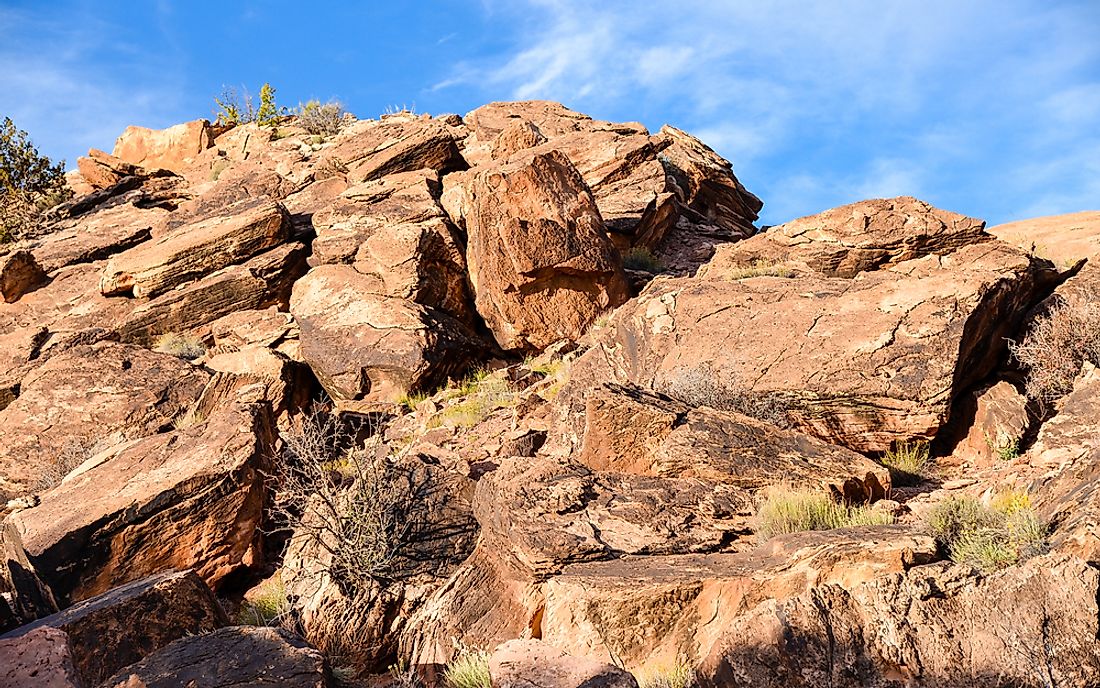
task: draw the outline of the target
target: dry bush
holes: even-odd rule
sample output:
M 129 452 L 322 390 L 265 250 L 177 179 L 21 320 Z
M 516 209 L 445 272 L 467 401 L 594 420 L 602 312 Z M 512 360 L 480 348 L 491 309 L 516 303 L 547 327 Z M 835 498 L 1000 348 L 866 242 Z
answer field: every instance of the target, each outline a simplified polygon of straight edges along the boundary
M 339 133 L 344 124 L 346 112 L 340 102 L 332 101 L 323 104 L 316 100 L 310 100 L 297 109 L 298 124 L 310 134 L 322 136 L 333 136 Z
M 750 266 L 734 269 L 724 275 L 725 277 L 732 280 L 737 280 L 765 276 L 770 276 L 786 278 L 790 278 L 795 276 L 795 271 L 789 268 L 779 264 L 761 259 L 757 259 Z
M 733 375 L 727 375 L 725 381 L 710 365 L 704 364 L 698 367 L 679 369 L 670 375 L 657 391 L 694 407 L 707 406 L 717 410 L 737 412 L 782 428 L 790 428 L 794 425 L 787 405 L 780 395 L 772 393 L 755 393 L 744 390 Z
M 764 498 L 757 511 L 757 534 L 764 540 L 780 534 L 871 525 L 887 525 L 894 522 L 893 514 L 863 506 L 849 506 L 835 502 L 830 495 L 820 492 L 800 490 L 777 486 L 766 491 Z
M 397 458 L 379 450 L 380 445 L 375 434 L 366 446 L 353 446 L 353 438 L 333 414 L 312 413 L 305 416 L 298 430 L 281 434 L 285 449 L 278 458 L 278 468 L 270 478 L 278 497 L 274 510 L 275 519 L 323 554 L 329 562 L 328 573 L 354 597 L 355 593 L 369 588 L 373 581 L 386 581 L 403 575 L 411 565 L 406 559 L 437 505 L 426 474 L 400 464 Z
M 201 338 L 192 335 L 173 333 L 166 333 L 158 337 L 154 343 L 153 350 L 157 352 L 166 354 L 190 361 L 198 359 L 205 355 L 207 351 Z
M 43 492 L 61 483 L 66 476 L 93 455 L 98 447 L 98 443 L 90 439 L 68 438 L 57 449 L 48 463 L 41 467 L 38 478 L 34 486 L 35 492 Z
M 1043 314 L 1035 318 L 1020 342 L 1010 341 L 1011 352 L 1027 371 L 1026 393 L 1029 398 L 1045 403 L 1053 402 L 1070 391 L 1085 360 L 1100 366 L 1100 293 L 1068 300 L 1059 299 Z

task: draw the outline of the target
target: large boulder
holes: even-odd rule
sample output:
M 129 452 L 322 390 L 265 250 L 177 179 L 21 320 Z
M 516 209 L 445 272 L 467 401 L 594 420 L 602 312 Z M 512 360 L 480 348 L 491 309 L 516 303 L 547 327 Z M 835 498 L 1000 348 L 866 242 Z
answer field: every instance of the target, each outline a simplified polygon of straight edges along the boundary
M 377 281 L 347 265 L 324 265 L 313 269 L 294 285 L 290 308 L 301 329 L 301 353 L 329 394 L 337 400 L 392 403 L 408 392 L 429 389 L 462 372 L 471 360 L 479 355 L 485 347 L 465 325 L 443 312 L 402 299 L 377 294 Z
M 327 147 L 319 156 L 316 167 L 322 169 L 328 168 L 344 173 L 350 183 L 355 184 L 380 178 L 393 174 L 427 168 L 443 172 L 466 168 L 466 164 L 459 151 L 455 132 L 443 121 L 425 116 L 398 115 L 377 120 L 362 120 L 345 129 L 331 147 Z
M 953 400 L 992 371 L 1005 351 L 1005 339 L 1015 332 L 1027 311 L 1047 291 L 1054 274 L 1020 251 L 999 242 L 981 242 L 942 256 L 927 256 L 847 278 L 827 277 L 812 273 L 794 277 L 765 272 L 758 275 L 708 268 L 705 279 L 657 279 L 635 300 L 615 313 L 601 343 L 575 365 L 575 379 L 627 382 L 658 390 L 696 406 L 717 396 L 736 408 L 739 403 L 776 399 L 802 430 L 826 440 L 863 452 L 886 451 L 895 441 L 934 437 L 945 422 Z
M 842 685 L 893 688 L 911 684 L 931 687 L 1094 686 L 1100 671 L 1100 646 L 1095 642 L 1098 634 L 1100 574 L 1081 560 L 1063 555 L 1049 555 L 983 578 L 965 567 L 936 564 L 878 578 L 850 589 L 826 584 L 787 600 L 768 600 L 729 623 L 697 672 L 698 684 L 707 688 L 733 685 L 758 687 Z
M 96 686 L 119 669 L 135 662 L 180 638 L 212 631 L 229 623 L 224 610 L 206 585 L 191 571 L 164 573 L 135 581 L 74 605 L 58 613 L 11 631 L 0 639 L 20 638 L 44 628 L 59 629 L 69 636 L 76 671 L 86 686 Z
M 139 207 L 130 201 L 101 209 L 79 217 L 60 221 L 52 227 L 50 233 L 34 241 L 30 250 L 37 261 L 47 273 L 52 273 L 64 266 L 101 260 L 128 249 L 150 238 L 152 227 L 170 212 L 161 207 Z
M 263 471 L 274 451 L 275 433 L 270 409 L 264 404 L 241 404 L 227 409 L 194 426 L 120 444 L 95 456 L 56 487 L 42 495 L 40 504 L 12 515 L 30 557 L 61 599 L 81 600 L 137 578 L 173 568 L 192 568 L 213 587 L 246 567 L 262 563 L 262 520 L 266 489 Z
M 988 228 L 988 233 L 1004 241 L 1052 261 L 1062 269 L 1072 266 L 1083 258 L 1095 259 L 1100 256 L 1100 209 L 1081 212 L 1014 221 Z
M 84 684 L 75 668 L 68 636 L 65 632 L 54 628 L 42 627 L 19 637 L 0 640 L 0 686 L 7 688 L 20 688 L 33 686 L 37 688 L 83 688 Z
M 547 643 L 536 640 L 511 640 L 498 647 L 489 658 L 489 673 L 493 688 L 637 688 L 638 684 L 635 678 L 625 670 L 612 664 L 571 656 Z
M 329 685 L 324 658 L 299 638 L 281 629 L 262 627 L 225 627 L 203 635 L 182 638 L 122 669 L 101 684 L 102 688 L 176 688 L 182 686 L 189 688 L 324 688 Z
M 473 321 L 471 301 L 466 282 L 465 260 L 460 238 L 435 199 L 439 192 L 438 174 L 430 169 L 392 175 L 353 186 L 345 191 L 332 203 L 312 216 L 317 233 L 311 260 L 313 264 L 350 263 L 374 283 L 373 293 L 407 299 L 444 311 L 468 323 Z
M 683 554 L 641 557 L 574 564 L 543 585 L 543 610 L 537 628 L 541 638 L 572 654 L 594 658 L 612 653 L 630 667 L 672 663 L 705 654 L 714 642 L 747 611 L 768 600 L 790 598 L 827 583 L 847 590 L 880 577 L 900 573 L 935 559 L 937 546 L 931 537 L 909 531 L 899 526 L 796 533 L 777 537 L 757 550 L 733 554 Z
M 469 212 L 465 219 L 468 236 L 467 261 L 477 309 L 500 346 L 507 350 L 538 350 L 562 339 L 577 340 L 602 313 L 626 301 L 628 293 L 619 258 L 606 233 L 598 208 L 585 183 L 568 159 L 556 150 L 520 156 L 477 171 L 466 190 Z
M 170 425 L 198 396 L 210 375 L 175 357 L 128 345 L 102 343 L 76 347 L 47 361 L 23 378 L 18 398 L 0 412 L 0 491 L 25 492 L 48 487 L 98 449 L 102 450 L 114 444 L 151 435 Z
M 110 258 L 99 285 L 105 296 L 130 293 L 139 298 L 156 296 L 189 281 L 250 258 L 285 241 L 288 237 L 289 219 L 285 209 L 279 203 L 263 199 L 251 199 L 223 209 L 223 215 L 182 227 L 153 241 L 144 243 Z
M 210 122 L 204 119 L 200 119 L 159 130 L 155 130 L 138 126 L 129 126 L 116 140 L 113 151 L 113 156 L 129 163 L 149 168 L 162 168 L 182 173 L 197 156 L 212 145 L 214 134 Z
M 115 327 L 114 331 L 120 340 L 147 345 L 154 344 L 158 335 L 184 332 L 205 326 L 218 319 L 237 312 L 276 306 L 283 308 L 287 306 L 293 284 L 307 269 L 306 261 L 307 247 L 298 241 L 268 250 L 240 265 L 234 265 L 212 273 L 201 279 L 136 305 Z
M 635 389 L 605 386 L 587 395 L 583 441 L 574 459 L 595 470 L 673 478 L 696 478 L 753 490 L 783 484 L 823 490 L 849 502 L 862 502 L 880 499 L 890 491 L 890 474 L 882 465 L 850 451 L 733 411 L 721 411 L 705 407 L 696 408 Z
M 879 269 L 931 254 L 944 255 L 968 245 L 991 239 L 984 231 L 984 221 L 936 208 L 911 196 L 861 201 L 791 221 L 744 241 L 722 248 L 710 269 L 751 268 L 758 265 L 783 263 L 787 268 L 798 267 L 829 276 L 851 277 L 863 271 Z

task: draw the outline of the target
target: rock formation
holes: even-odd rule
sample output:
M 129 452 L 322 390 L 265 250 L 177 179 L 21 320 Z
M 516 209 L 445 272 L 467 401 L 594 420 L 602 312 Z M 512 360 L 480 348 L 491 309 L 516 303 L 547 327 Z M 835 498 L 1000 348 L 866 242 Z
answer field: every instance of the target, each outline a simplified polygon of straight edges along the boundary
M 1094 211 L 996 226 L 907 197 L 865 200 L 763 230 L 755 225 L 762 204 L 707 145 L 678 128 L 598 121 L 552 102 L 491 103 L 463 116 L 398 113 L 371 120 L 345 119 L 339 134 L 311 134 L 296 116 L 230 127 L 198 120 L 161 131 L 129 127 L 109 153 L 92 149 L 67 178 L 77 197 L 44 213 L 43 232 L 0 251 L 0 633 L 0 685 L 112 687 L 404 685 L 591 687 L 683 686 L 1100 686 L 1100 403 L 1100 216 Z

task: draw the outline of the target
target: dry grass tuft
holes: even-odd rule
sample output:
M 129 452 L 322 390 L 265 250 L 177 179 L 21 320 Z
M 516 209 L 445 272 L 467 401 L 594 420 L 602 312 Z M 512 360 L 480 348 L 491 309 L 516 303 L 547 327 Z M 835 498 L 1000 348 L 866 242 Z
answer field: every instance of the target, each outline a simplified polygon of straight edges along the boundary
M 764 540 L 778 535 L 799 532 L 872 525 L 888 525 L 894 522 L 892 514 L 863 506 L 849 506 L 835 502 L 828 494 L 777 486 L 767 490 L 756 514 L 757 524 L 756 532 Z

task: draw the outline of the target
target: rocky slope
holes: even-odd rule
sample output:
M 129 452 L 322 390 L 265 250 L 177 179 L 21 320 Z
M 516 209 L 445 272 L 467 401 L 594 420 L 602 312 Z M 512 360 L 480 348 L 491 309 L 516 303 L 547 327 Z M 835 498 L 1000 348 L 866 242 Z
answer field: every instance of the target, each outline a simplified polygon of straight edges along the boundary
M 202 120 L 159 131 L 130 127 L 109 154 L 93 149 L 68 178 L 78 197 L 48 212 L 40 238 L 0 248 L 0 633 L 0 686 L 314 686 L 375 683 L 528 686 L 756 686 L 1100 686 L 1100 409 L 1096 403 L 1100 374 L 1100 212 L 994 226 L 909 198 L 867 200 L 761 231 L 754 225 L 762 204 L 707 145 L 679 129 L 597 121 L 550 102 L 489 104 L 462 117 L 403 114 L 346 122 L 337 136 L 311 135 L 291 116 L 274 127 L 216 127 Z

